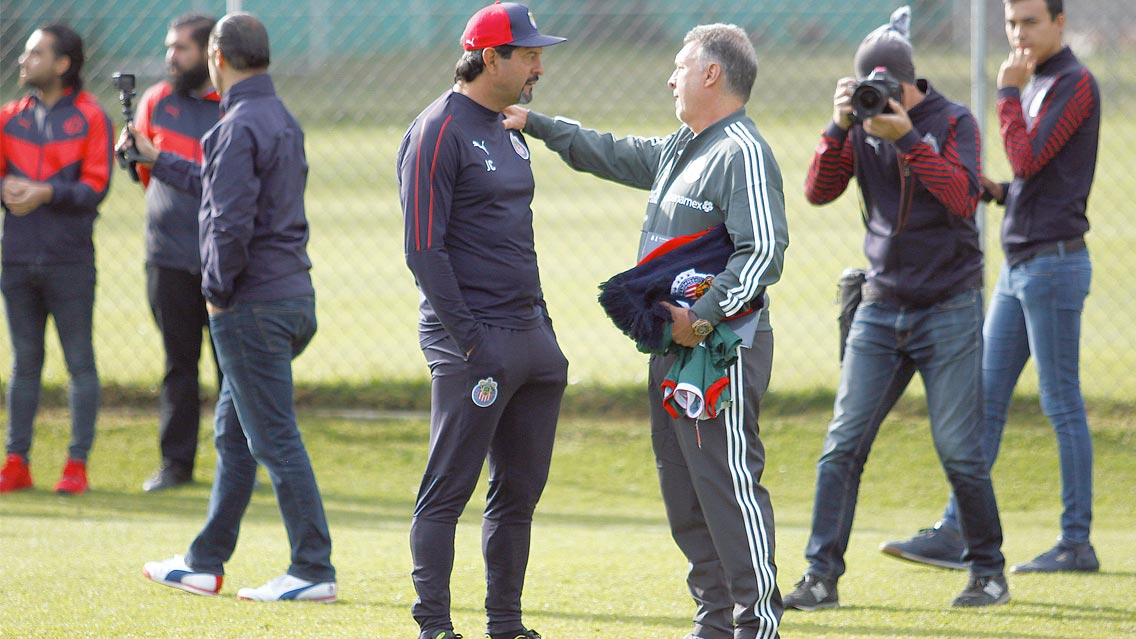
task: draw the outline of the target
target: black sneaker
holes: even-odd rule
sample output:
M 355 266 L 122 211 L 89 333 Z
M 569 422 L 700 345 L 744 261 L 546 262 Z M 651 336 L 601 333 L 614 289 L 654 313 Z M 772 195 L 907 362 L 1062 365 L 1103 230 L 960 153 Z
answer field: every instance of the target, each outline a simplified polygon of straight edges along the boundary
M 932 528 L 923 529 L 909 540 L 886 542 L 880 546 L 881 553 L 914 562 L 948 569 L 965 570 L 969 566 L 961 560 L 965 550 L 965 544 L 959 531 L 939 522 Z
M 502 634 L 486 634 L 484 639 L 541 639 L 541 635 L 537 631 L 530 629 L 518 632 L 509 632 Z
M 808 611 L 839 607 L 839 602 L 836 579 L 832 578 L 825 578 L 806 573 L 800 581 L 796 583 L 793 591 L 783 597 L 783 605 L 785 609 L 792 609 Z
M 462 635 L 454 633 L 452 630 L 434 630 L 430 631 L 424 631 L 419 635 L 419 639 L 462 639 Z
M 149 478 L 143 483 L 142 487 L 145 492 L 151 492 L 168 489 L 190 483 L 192 482 L 192 472 L 178 465 L 163 463 L 161 467 Z
M 1011 599 L 1007 581 L 1002 573 L 994 575 L 980 576 L 972 576 L 964 590 L 952 601 L 952 606 L 959 607 L 977 607 L 1003 604 Z
M 1098 572 L 1100 565 L 1093 546 L 1088 542 L 1080 544 L 1068 544 L 1060 540 L 1055 547 L 1030 561 L 1012 566 L 1010 570 L 1014 573 L 1063 572 Z

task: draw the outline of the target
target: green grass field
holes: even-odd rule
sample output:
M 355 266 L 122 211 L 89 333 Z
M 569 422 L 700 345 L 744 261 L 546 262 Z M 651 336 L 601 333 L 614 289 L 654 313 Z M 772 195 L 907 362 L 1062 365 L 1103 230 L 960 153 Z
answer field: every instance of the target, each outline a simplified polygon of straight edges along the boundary
M 105 411 L 91 462 L 92 492 L 69 499 L 49 492 L 60 468 L 66 441 L 66 414 L 49 410 L 37 426 L 33 464 L 36 490 L 0 496 L 0 638 L 34 639 L 97 637 L 330 638 L 412 638 L 418 633 L 408 611 L 414 597 L 407 540 L 410 513 L 425 457 L 428 424 L 421 417 L 357 420 L 303 413 L 302 422 L 328 510 L 343 600 L 331 606 L 236 602 L 235 591 L 281 573 L 287 566 L 287 544 L 272 493 L 264 487 L 254 497 L 220 598 L 197 597 L 150 583 L 140 575 L 143 562 L 183 552 L 203 521 L 214 454 L 204 439 L 196 486 L 162 494 L 143 494 L 138 486 L 155 464 L 153 417 L 142 413 Z M 1128 411 L 1091 415 L 1097 452 L 1094 542 L 1102 562 L 1101 574 L 1011 576 L 1012 602 L 987 610 L 953 610 L 948 605 L 966 578 L 960 573 L 921 568 L 885 557 L 876 550 L 880 542 L 907 535 L 936 520 L 947 487 L 934 458 L 922 410 L 905 402 L 883 428 L 867 469 L 838 610 L 785 614 L 783 637 L 1046 639 L 1136 637 L 1136 611 L 1130 603 L 1136 584 L 1135 468 L 1130 462 L 1136 441 Z M 632 411 L 628 417 L 561 419 L 550 482 L 537 512 L 525 602 L 527 623 L 550 639 L 644 637 L 677 639 L 687 633 L 693 608 L 684 586 L 685 563 L 669 537 L 657 488 L 646 423 Z M 1044 419 L 1028 405 L 1016 405 L 995 473 L 1009 563 L 1023 561 L 1050 547 L 1057 532 L 1059 501 L 1054 437 Z M 780 588 L 790 589 L 805 567 L 803 552 L 811 516 L 814 466 L 829 413 L 822 405 L 805 411 L 786 411 L 773 402 L 762 420 L 768 459 L 765 480 L 775 502 Z M 478 491 L 460 525 L 453 588 L 454 616 L 458 631 L 471 639 L 482 637 L 484 590 L 478 515 L 484 489 Z

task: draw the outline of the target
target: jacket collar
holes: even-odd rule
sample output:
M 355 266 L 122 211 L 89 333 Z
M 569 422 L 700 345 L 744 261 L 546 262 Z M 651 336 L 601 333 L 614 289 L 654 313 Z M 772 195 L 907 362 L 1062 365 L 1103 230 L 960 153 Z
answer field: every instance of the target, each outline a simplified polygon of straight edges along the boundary
M 934 89 L 929 80 L 921 78 L 916 80 L 916 84 L 919 89 L 925 93 L 925 98 L 909 110 L 909 116 L 914 117 L 925 111 L 937 111 L 945 100 L 943 96 Z
M 258 98 L 275 96 L 276 94 L 273 81 L 268 73 L 258 73 L 241 81 L 229 88 L 221 99 L 220 108 L 223 113 L 242 101 Z
M 33 90 L 28 93 L 25 99 L 25 108 L 30 107 L 42 107 L 49 110 L 73 104 L 79 92 L 73 88 L 65 88 L 61 97 L 50 109 L 44 104 L 38 90 Z
M 731 124 L 746 117 L 744 105 L 743 107 L 708 126 L 700 133 L 695 137 L 704 137 L 713 133 L 724 129 Z M 689 127 L 683 126 L 689 130 Z
M 1072 62 L 1076 59 L 1069 46 L 1066 45 L 1060 50 L 1044 62 L 1036 67 L 1036 75 L 1050 75 Z

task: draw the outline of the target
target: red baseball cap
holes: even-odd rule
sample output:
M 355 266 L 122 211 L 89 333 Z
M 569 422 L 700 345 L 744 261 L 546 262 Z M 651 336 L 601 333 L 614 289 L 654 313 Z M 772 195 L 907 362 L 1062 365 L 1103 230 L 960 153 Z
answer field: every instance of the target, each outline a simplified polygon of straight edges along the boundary
M 463 49 L 469 51 L 504 45 L 527 47 L 541 47 L 554 45 L 565 41 L 565 38 L 544 35 L 539 32 L 534 18 L 527 6 L 515 3 L 503 3 L 499 1 L 480 10 L 469 19 L 461 39 Z

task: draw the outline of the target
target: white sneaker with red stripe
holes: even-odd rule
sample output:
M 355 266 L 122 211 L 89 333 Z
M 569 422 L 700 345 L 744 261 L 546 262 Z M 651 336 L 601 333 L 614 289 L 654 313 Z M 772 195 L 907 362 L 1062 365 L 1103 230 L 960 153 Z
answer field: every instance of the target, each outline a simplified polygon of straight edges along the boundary
M 147 562 L 144 566 L 144 575 L 149 579 L 160 584 L 183 590 L 198 595 L 213 596 L 218 594 L 221 588 L 223 579 L 221 575 L 195 571 L 186 564 L 182 555 L 175 555 L 174 557 L 160 561 Z
M 239 590 L 237 596 L 238 600 L 258 601 L 262 602 L 277 601 L 308 601 L 320 603 L 331 603 L 337 601 L 337 585 L 335 581 L 323 582 L 311 582 L 286 574 L 269 580 L 264 586 L 256 588 L 243 588 Z

